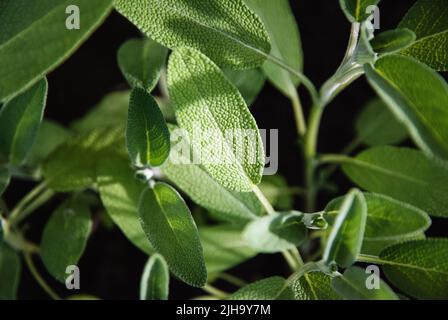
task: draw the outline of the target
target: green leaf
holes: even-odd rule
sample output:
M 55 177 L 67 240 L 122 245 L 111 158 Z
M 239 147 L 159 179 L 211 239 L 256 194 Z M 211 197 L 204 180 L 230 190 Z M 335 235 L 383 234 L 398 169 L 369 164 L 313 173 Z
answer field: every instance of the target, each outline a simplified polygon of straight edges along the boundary
M 400 28 L 408 28 L 415 32 L 417 36 L 417 41 L 409 48 L 401 53 L 407 55 L 412 56 L 425 63 L 436 70 L 441 71 L 448 71 L 448 21 L 447 16 L 448 4 L 448 0 L 418 0 L 403 19 L 399 25 Z
M 380 0 L 340 0 L 340 5 L 350 22 L 361 22 L 367 19 L 371 15 L 367 11 L 368 7 L 372 5 L 377 5 Z
M 428 154 L 448 158 L 448 107 L 448 85 L 442 77 L 428 67 L 409 57 L 390 55 L 379 59 L 375 65 L 375 70 L 370 66 L 365 67 L 367 77 L 371 85 L 379 95 L 386 103 L 400 121 L 404 123 L 417 145 Z
M 246 6 L 242 0 L 234 0 L 230 2 L 226 0 L 205 1 L 199 0 L 115 0 L 115 6 L 118 11 L 133 23 L 148 36 L 165 46 L 172 49 L 185 46 L 197 49 L 204 53 L 220 66 L 228 66 L 238 69 L 254 68 L 261 65 L 270 51 L 269 37 L 260 19 Z
M 21 265 L 19 256 L 11 248 L 7 247 L 5 243 L 0 242 L 0 300 L 13 300 L 17 299 L 17 292 L 20 279 L 21 269 Z
M 44 0 L 31 3 L 27 0 L 4 0 L 0 5 L 0 28 L 2 32 L 0 36 L 0 101 L 5 100 L 37 82 L 43 76 L 54 69 L 69 57 L 105 18 L 110 11 L 112 0 L 78 0 L 75 5 L 79 6 L 81 25 L 79 30 L 70 30 L 66 28 L 66 19 L 70 17 L 66 12 L 66 8 L 74 2 L 70 0 Z
M 291 285 L 292 291 L 294 292 L 294 296 L 296 300 L 339 300 L 341 299 L 331 286 L 331 277 L 321 272 L 310 272 L 302 275 L 294 279 Z
M 132 88 L 133 87 L 138 87 L 150 93 L 154 89 L 158 82 L 160 77 L 161 71 L 165 63 L 168 50 L 150 39 L 146 38 L 144 39 L 131 39 L 125 42 L 120 48 L 118 52 L 118 64 L 124 76 Z
M 48 271 L 58 280 L 64 283 L 67 276 L 66 269 L 68 266 L 77 265 L 85 249 L 92 226 L 89 207 L 87 201 L 78 196 L 70 199 L 62 204 L 52 215 L 50 219 L 47 223 L 43 232 L 41 243 L 41 254 L 42 260 Z
M 395 53 L 403 50 L 407 48 L 412 45 L 416 41 L 416 37 L 415 33 L 410 30 L 406 28 L 398 28 L 400 29 L 390 30 L 386 31 L 379 34 L 374 37 L 371 42 L 372 47 L 375 52 L 381 54 L 386 54 Z
M 139 214 L 143 229 L 154 247 L 166 260 L 171 271 L 178 277 L 185 282 L 196 287 L 201 287 L 207 282 L 207 273 L 204 260 L 203 251 L 196 225 L 186 204 L 176 190 L 164 183 L 157 183 L 152 187 L 146 189 L 141 196 L 139 207 Z
M 419 240 L 402 243 L 389 247 L 382 251 L 379 257 L 383 266 L 383 271 L 392 284 L 407 294 L 419 299 L 448 299 L 448 239 L 429 239 L 427 240 Z
M 339 213 L 334 223 L 326 245 L 323 257 L 323 261 L 328 264 L 334 262 L 344 268 L 351 266 L 355 261 L 361 250 L 367 217 L 367 205 L 363 194 L 356 190 L 352 190 L 345 198 L 339 210 Z
M 170 134 L 166 123 L 162 113 L 153 97 L 142 89 L 136 88 L 131 93 L 128 115 L 126 134 L 126 142 L 128 151 L 132 162 L 139 166 L 145 166 L 149 165 L 154 167 L 162 165 L 169 155 L 170 147 Z
M 248 192 L 252 190 L 254 184 L 258 184 L 261 179 L 264 166 L 264 155 L 262 141 L 255 120 L 249 111 L 242 97 L 235 87 L 225 77 L 218 67 L 209 59 L 201 53 L 193 49 L 183 48 L 174 51 L 170 58 L 168 73 L 168 83 L 170 95 L 174 103 L 177 122 L 194 138 L 191 139 L 195 152 L 200 152 L 198 160 L 213 178 L 227 188 L 234 191 Z
M 446 182 L 448 178 L 448 169 L 445 165 L 426 157 L 422 152 L 407 148 L 400 148 L 387 146 L 371 148 L 361 153 L 354 159 L 348 158 L 343 165 L 343 169 L 346 175 L 356 184 L 368 191 L 383 194 L 410 204 L 415 206 L 427 212 L 429 215 L 441 217 L 448 217 L 448 200 L 446 196 L 448 189 Z
M 225 75 L 237 88 L 243 97 L 247 105 L 250 106 L 252 105 L 263 88 L 265 84 L 266 77 L 262 70 L 258 68 L 254 69 L 242 70 L 234 70 L 226 67 L 223 71 Z
M 292 210 L 294 203 L 294 196 L 300 193 L 300 190 L 297 188 L 288 186 L 286 179 L 282 176 L 277 174 L 272 176 L 263 176 L 262 181 L 259 186 L 260 189 L 272 205 L 276 208 L 280 210 Z
M 0 166 L 0 196 L 1 196 L 8 186 L 11 178 L 11 176 L 8 168 Z
M 394 115 L 385 104 L 385 103 L 378 99 L 376 99 L 369 102 L 364 108 L 358 117 L 355 124 L 357 135 L 357 139 L 365 144 L 370 146 L 394 144 L 402 142 L 407 136 L 407 129 L 396 119 Z
M 158 254 L 154 254 L 148 261 L 145 267 L 142 277 L 140 287 L 140 300 L 167 300 L 169 292 L 169 273 L 168 266 L 166 262 L 162 256 Z
M 227 299 L 231 300 L 276 300 L 282 294 L 286 287 L 286 280 L 281 277 L 276 276 L 274 277 L 266 278 L 250 284 L 240 289 L 233 294 Z
M 46 102 L 48 84 L 45 78 L 26 91 L 15 98 L 7 102 L 0 111 L 0 152 L 4 157 L 8 158 L 10 163 L 14 165 L 20 165 L 24 162 L 30 151 L 34 143 L 43 115 Z
M 245 3 L 257 13 L 266 27 L 272 44 L 271 55 L 283 61 L 295 70 L 301 71 L 303 67 L 303 55 L 299 31 L 288 0 L 245 0 Z M 295 99 L 298 97 L 297 90 L 300 80 L 284 69 L 267 60 L 263 66 L 263 69 L 270 81 L 285 95 L 290 98 Z
M 369 277 L 373 277 L 374 275 L 370 273 L 366 273 L 364 269 L 357 267 L 351 267 L 344 272 L 343 276 L 333 278 L 331 285 L 337 293 L 345 299 L 350 300 L 400 300 L 397 296 L 383 280 L 379 279 L 379 289 L 374 288 L 370 289 L 366 286 L 369 281 Z
M 270 215 L 259 218 L 248 224 L 244 230 L 243 237 L 250 247 L 260 252 L 267 253 L 271 253 L 280 252 L 297 247 L 305 240 L 307 233 L 307 229 L 302 221 L 303 213 L 291 211 L 293 212 L 277 213 L 274 215 Z
M 145 190 L 145 185 L 136 179 L 134 171 L 131 168 L 127 159 L 123 157 L 113 157 L 102 160 L 99 164 L 97 172 L 98 177 L 97 180 L 99 193 L 103 204 L 109 216 L 120 229 L 123 233 L 134 245 L 147 254 L 152 254 L 154 250 L 147 238 L 139 221 L 138 214 L 138 206 L 141 193 Z

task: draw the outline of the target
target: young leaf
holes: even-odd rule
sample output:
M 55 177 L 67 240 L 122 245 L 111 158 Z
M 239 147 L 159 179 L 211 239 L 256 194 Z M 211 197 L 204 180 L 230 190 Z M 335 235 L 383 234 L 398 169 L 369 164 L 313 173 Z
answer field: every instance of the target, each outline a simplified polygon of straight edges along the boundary
M 303 66 L 303 55 L 299 31 L 288 0 L 244 0 L 249 7 L 253 9 L 261 19 L 267 30 L 272 44 L 271 55 L 282 60 L 295 70 L 301 71 Z M 263 67 L 263 69 L 270 81 L 285 95 L 290 98 L 297 98 L 297 87 L 300 81 L 289 72 L 281 68 L 270 61 L 266 61 Z
M 294 279 L 291 285 L 292 290 L 294 294 L 295 300 L 339 300 L 341 299 L 331 286 L 331 277 L 321 272 L 311 272 L 303 274 L 299 277 Z
M 171 97 L 174 103 L 177 121 L 193 138 L 191 139 L 195 152 L 199 152 L 199 160 L 211 177 L 228 189 L 235 191 L 248 192 L 252 190 L 254 184 L 258 184 L 261 179 L 264 166 L 264 155 L 262 141 L 255 120 L 249 111 L 241 95 L 213 62 L 201 53 L 193 49 L 182 48 L 174 51 L 170 57 L 168 73 L 168 84 Z
M 206 283 L 207 275 L 202 248 L 198 232 L 195 223 L 187 206 L 176 190 L 164 183 L 156 183 L 154 186 L 147 189 L 142 193 L 139 206 L 139 215 L 142 226 L 151 243 L 158 252 L 164 256 L 172 272 L 183 281 L 195 287 L 201 287 Z
M 328 264 L 334 262 L 344 268 L 351 266 L 355 261 L 361 250 L 367 217 L 367 205 L 363 194 L 357 190 L 353 190 L 345 198 L 339 210 L 339 213 L 335 221 L 328 239 L 323 256 L 323 261 Z
M 307 234 L 307 229 L 302 221 L 303 214 L 298 212 L 286 212 L 266 216 L 257 219 L 248 224 L 244 230 L 243 237 L 250 247 L 257 250 L 258 252 L 271 253 L 280 252 L 297 247 L 304 241 Z
M 377 35 L 372 39 L 371 43 L 373 50 L 377 53 L 382 54 L 386 54 L 395 53 L 401 51 L 405 49 L 414 43 L 416 39 L 415 33 L 410 30 L 406 28 L 398 28 L 400 29 L 391 30 L 383 32 Z
M 46 100 L 48 84 L 45 78 L 26 91 L 15 98 L 6 103 L 0 111 L 0 153 L 14 165 L 20 165 L 24 162 L 30 151 L 34 143 L 43 116 Z
M 9 184 L 11 176 L 8 168 L 0 166 L 0 196 L 1 196 Z
M 383 270 L 392 284 L 407 294 L 419 299 L 448 299 L 448 239 L 429 239 L 427 240 L 419 240 L 402 243 L 389 247 L 382 251 L 379 257 L 383 266 Z
M 66 27 L 66 20 L 71 19 L 66 13 L 66 8 L 74 2 L 67 0 L 48 0 L 31 2 L 27 0 L 4 0 L 0 5 L 0 30 L 2 30 L 0 37 L 0 102 L 12 96 L 33 84 L 68 58 L 105 18 L 110 11 L 112 0 L 80 0 L 76 2 L 81 14 L 81 24 L 79 30 L 72 30 Z
M 380 0 L 340 0 L 340 5 L 350 22 L 361 22 L 365 20 L 370 16 L 371 12 L 368 11 L 369 6 L 376 5 L 378 4 Z
M 372 275 L 361 268 L 357 267 L 351 267 L 345 271 L 343 275 L 338 277 L 333 278 L 331 284 L 334 290 L 343 298 L 349 300 L 400 300 L 397 296 L 383 280 L 379 279 L 379 289 L 373 288 L 369 289 L 367 286 L 369 279 Z
M 169 273 L 168 266 L 166 262 L 162 256 L 158 254 L 154 254 L 148 261 L 145 267 L 141 280 L 140 289 L 140 300 L 167 300 L 169 291 Z
M 399 25 L 400 28 L 407 28 L 415 32 L 417 36 L 417 41 L 409 48 L 401 53 L 407 55 L 412 56 L 425 63 L 436 70 L 441 71 L 448 71 L 448 20 L 447 18 L 448 0 L 418 0 L 403 19 Z
M 390 55 L 379 59 L 375 65 L 375 69 L 367 65 L 365 69 L 368 80 L 372 86 L 402 123 L 403 122 L 417 145 L 428 154 L 448 158 L 448 108 L 444 107 L 448 104 L 448 86 L 444 79 L 428 67 L 409 57 Z
M 220 66 L 228 66 L 238 69 L 254 68 L 261 65 L 270 51 L 269 37 L 262 23 L 256 15 L 244 4 L 243 0 L 234 0 L 230 2 L 226 0 L 205 1 L 201 0 L 116 0 L 115 5 L 116 9 L 147 35 L 163 45 L 172 49 L 185 46 L 197 49 L 204 53 Z
M 21 269 L 20 259 L 18 255 L 10 248 L 4 243 L 0 241 L 0 300 L 13 300 L 17 299 L 17 292 L 20 279 Z
M 343 169 L 346 175 L 356 184 L 368 191 L 387 195 L 396 199 L 413 205 L 425 211 L 431 216 L 448 217 L 448 200 L 446 196 L 448 189 L 446 182 L 448 178 L 448 170 L 445 165 L 426 157 L 422 152 L 407 148 L 400 148 L 387 146 L 371 148 L 361 153 L 355 159 L 348 159 L 343 165 Z
M 138 87 L 149 93 L 154 89 L 158 82 L 161 71 L 165 63 L 167 53 L 166 49 L 147 37 L 146 39 L 131 39 L 125 42 L 120 48 L 118 52 L 118 64 L 123 74 L 131 87 Z
M 274 277 L 266 278 L 250 284 L 240 289 L 228 298 L 230 300 L 274 300 L 278 299 L 286 287 L 286 280 L 281 277 L 276 276 Z
M 59 281 L 64 282 L 67 276 L 66 268 L 71 265 L 77 265 L 85 249 L 92 226 L 89 207 L 87 202 L 79 197 L 73 197 L 61 205 L 53 214 L 47 223 L 42 235 L 41 246 L 41 254 L 42 260 L 48 271 Z
M 394 144 L 402 142 L 407 136 L 407 130 L 395 117 L 395 116 L 385 104 L 385 103 L 378 99 L 376 99 L 369 102 L 364 108 L 358 117 L 355 124 L 357 135 L 357 139 L 365 144 L 370 146 Z
M 109 216 L 120 229 L 123 233 L 134 245 L 147 254 L 153 253 L 154 251 L 143 230 L 138 218 L 138 205 L 140 197 L 146 186 L 136 179 L 134 171 L 131 168 L 127 159 L 123 157 L 115 157 L 104 159 L 99 162 L 97 173 L 97 181 L 99 193 L 103 204 Z
M 153 97 L 142 89 L 136 88 L 131 93 L 128 115 L 126 134 L 126 142 L 128 151 L 132 162 L 139 166 L 145 166 L 149 165 L 154 167 L 159 166 L 167 159 L 170 149 L 170 134 L 166 123 L 162 113 Z
M 223 71 L 225 75 L 237 88 L 243 97 L 247 105 L 251 106 L 265 85 L 266 77 L 262 70 L 258 68 L 246 70 L 234 70 L 226 67 Z

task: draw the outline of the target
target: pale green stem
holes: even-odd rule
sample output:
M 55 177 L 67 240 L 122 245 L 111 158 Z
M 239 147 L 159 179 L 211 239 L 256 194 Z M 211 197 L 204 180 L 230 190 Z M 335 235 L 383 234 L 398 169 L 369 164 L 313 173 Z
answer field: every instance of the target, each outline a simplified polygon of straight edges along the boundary
M 267 213 L 270 215 L 271 215 L 275 214 L 275 210 L 259 188 L 258 186 L 254 185 L 253 186 L 253 191 L 254 193 L 257 197 Z
M 16 225 L 22 221 L 30 214 L 45 203 L 54 196 L 54 192 L 51 190 L 46 190 L 25 207 L 17 214 L 13 217 L 11 217 L 10 222 L 12 225 Z
M 214 296 L 215 297 L 222 299 L 226 299 L 229 295 L 228 293 L 221 290 L 209 284 L 205 284 L 202 288 L 204 291 Z
M 25 207 L 36 197 L 42 192 L 45 190 L 46 186 L 44 182 L 38 185 L 33 189 L 23 198 L 21 200 L 15 207 L 11 212 L 9 219 L 14 221 L 23 209 Z
M 243 280 L 237 277 L 227 273 L 221 273 L 219 276 L 219 278 L 237 287 L 242 287 L 248 284 Z
M 296 126 L 299 137 L 301 137 L 305 135 L 306 131 L 306 125 L 304 117 L 303 110 L 303 109 L 299 98 L 297 94 L 295 97 L 291 98 L 291 101 L 293 108 L 295 118 Z
M 37 270 L 32 260 L 31 254 L 27 252 L 24 252 L 24 258 L 27 265 L 31 273 L 35 279 L 41 287 L 52 299 L 57 300 L 61 300 L 61 299 L 51 288 L 45 281 L 41 276 Z
M 378 256 L 359 254 L 356 260 L 360 262 L 368 263 L 381 264 L 387 263 L 388 262 L 381 259 Z

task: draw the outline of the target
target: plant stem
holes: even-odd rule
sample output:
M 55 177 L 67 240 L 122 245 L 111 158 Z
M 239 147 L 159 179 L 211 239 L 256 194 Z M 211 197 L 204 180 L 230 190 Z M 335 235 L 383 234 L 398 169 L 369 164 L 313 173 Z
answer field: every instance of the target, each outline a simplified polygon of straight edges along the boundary
M 53 197 L 54 193 L 52 190 L 47 190 L 42 193 L 36 198 L 13 217 L 11 217 L 10 221 L 12 225 L 16 225 L 26 218 L 26 217 Z
M 299 137 L 301 137 L 305 135 L 306 131 L 306 125 L 303 112 L 303 109 L 298 95 L 295 95 L 291 100 L 295 117 L 295 119 L 297 130 Z
M 45 190 L 46 186 L 45 182 L 38 184 L 35 188 L 34 188 L 23 198 L 21 200 L 15 207 L 11 212 L 11 214 L 9 218 L 10 220 L 14 221 L 23 209 L 26 206 L 36 197 L 42 192 Z
M 215 297 L 222 299 L 226 299 L 229 295 L 228 293 L 221 290 L 209 284 L 205 284 L 202 288 L 204 291 L 214 296 Z
M 378 264 L 382 264 L 386 262 L 387 261 L 384 261 L 377 256 L 360 254 L 357 258 L 356 260 L 360 262 L 371 263 Z
M 219 276 L 221 279 L 237 287 L 242 287 L 246 285 L 247 285 L 247 283 L 239 278 L 230 274 L 226 273 L 221 273 Z
M 326 155 L 321 155 L 318 159 L 318 163 L 321 164 L 328 164 L 326 163 L 333 164 L 341 164 L 349 162 L 353 160 L 353 159 L 345 155 L 339 154 L 324 154 Z
M 275 214 L 275 210 L 267 199 L 257 185 L 253 185 L 253 191 L 255 195 L 256 195 L 260 202 L 263 206 L 266 212 L 270 215 L 271 215 Z
M 41 276 L 37 270 L 32 260 L 32 255 L 28 252 L 24 252 L 24 258 L 27 265 L 31 273 L 35 279 L 41 287 L 52 299 L 57 300 L 61 300 L 61 299 L 51 288 L 45 281 Z

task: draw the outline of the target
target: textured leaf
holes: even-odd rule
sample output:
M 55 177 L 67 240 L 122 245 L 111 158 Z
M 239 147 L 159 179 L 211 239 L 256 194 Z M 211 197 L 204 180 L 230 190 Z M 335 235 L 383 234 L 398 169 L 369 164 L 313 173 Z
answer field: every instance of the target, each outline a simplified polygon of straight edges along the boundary
M 46 102 L 47 90 L 48 85 L 45 78 L 25 92 L 6 103 L 0 111 L 0 152 L 4 157 L 8 158 L 11 164 L 20 165 L 24 162 L 30 151 L 34 143 L 43 115 Z
M 372 146 L 394 144 L 402 142 L 407 136 L 407 129 L 396 119 L 394 115 L 384 103 L 380 99 L 376 99 L 369 102 L 357 118 L 355 126 L 356 126 L 357 138 L 365 144 Z
M 402 53 L 406 55 L 412 56 L 427 64 L 433 68 L 440 71 L 448 71 L 448 0 L 418 0 L 402 20 L 399 26 L 401 28 L 408 28 L 415 32 L 417 36 L 417 41 L 409 48 Z
M 5 167 L 1 167 L 0 165 L 0 196 L 2 195 L 5 190 L 8 186 L 10 181 L 11 176 L 8 169 Z
M 79 30 L 70 30 L 66 28 L 66 19 L 70 16 L 64 11 L 74 2 L 69 0 L 44 0 L 31 2 L 27 0 L 4 0 L 0 5 L 0 30 L 2 30 L 0 37 L 0 102 L 30 86 L 67 59 L 106 17 L 111 8 L 112 0 L 79 0 L 75 3 L 79 7 L 81 18 L 81 25 Z
M 170 134 L 166 123 L 162 113 L 153 97 L 142 89 L 136 88 L 131 93 L 128 115 L 126 134 L 126 142 L 128 151 L 132 162 L 139 166 L 144 166 L 149 165 L 154 167 L 159 166 L 166 160 L 169 155 L 170 145 Z
M 44 264 L 49 272 L 59 281 L 64 282 L 67 276 L 66 269 L 68 266 L 77 265 L 85 249 L 92 225 L 88 203 L 80 197 L 74 197 L 62 204 L 53 214 L 47 223 L 42 235 L 41 246 L 41 256 Z
M 300 34 L 288 0 L 244 0 L 248 6 L 254 10 L 262 20 L 268 32 L 272 44 L 271 55 L 285 62 L 291 67 L 297 71 L 301 71 L 303 66 L 303 54 L 301 45 Z M 277 65 L 267 60 L 262 67 L 270 81 L 285 95 L 290 98 L 297 98 L 297 87 L 300 81 L 289 72 L 281 68 Z
M 448 299 L 448 239 L 429 239 L 427 240 L 419 240 L 402 243 L 386 248 L 380 255 L 381 263 L 383 263 L 383 270 L 392 284 L 407 294 L 419 299 Z
M 139 214 L 143 229 L 154 247 L 166 260 L 171 271 L 178 277 L 185 282 L 193 286 L 200 287 L 204 285 L 207 279 L 207 273 L 204 260 L 203 251 L 197 229 L 194 221 L 189 210 L 181 196 L 171 187 L 164 183 L 158 183 L 144 191 L 141 197 L 139 207 Z
M 362 188 L 368 191 L 387 195 L 396 199 L 415 206 L 425 211 L 431 216 L 448 217 L 448 201 L 446 196 L 448 189 L 446 182 L 448 178 L 448 169 L 445 165 L 427 158 L 423 153 L 413 149 L 384 146 L 385 147 L 376 147 L 361 153 L 354 159 L 350 159 L 345 162 L 343 166 L 344 172 L 351 180 Z
M 372 47 L 375 52 L 381 54 L 395 53 L 401 51 L 405 49 L 414 43 L 416 39 L 415 33 L 410 30 L 406 28 L 398 28 L 400 29 L 391 30 L 383 32 L 375 36 L 375 37 L 371 42 Z
M 167 53 L 166 49 L 150 39 L 132 39 L 125 42 L 120 48 L 118 52 L 118 64 L 123 74 L 131 87 L 139 87 L 148 92 L 149 93 L 154 89 L 158 82 L 161 71 L 165 63 Z
M 324 262 L 328 264 L 334 262 L 344 268 L 351 266 L 355 261 L 361 250 L 367 217 L 367 206 L 364 196 L 361 192 L 354 190 L 349 193 L 344 200 L 339 210 L 339 213 L 330 232 L 323 256 Z
M 145 266 L 141 281 L 140 290 L 140 300 L 167 300 L 169 292 L 169 272 L 167 263 L 161 255 L 155 254 L 150 258 Z
M 254 185 L 260 182 L 264 166 L 264 155 L 262 141 L 255 121 L 238 91 L 225 77 L 218 67 L 210 60 L 201 53 L 192 49 L 183 48 L 175 50 L 169 60 L 168 83 L 170 95 L 174 103 L 177 122 L 192 136 L 192 144 L 195 151 L 200 152 L 199 161 L 212 177 L 226 188 L 236 191 L 250 192 Z
M 18 255 L 4 243 L 0 241 L 0 300 L 13 300 L 17 299 L 17 292 L 20 279 L 21 269 L 20 259 Z
M 283 213 L 278 213 L 274 215 L 270 215 L 259 218 L 248 224 L 245 229 L 243 236 L 249 246 L 259 252 L 270 253 L 280 252 L 297 247 L 304 241 L 307 234 L 307 230 L 303 222 L 302 223 L 303 214 L 298 212 L 287 212 Z
M 234 0 L 230 2 L 226 0 L 203 1 L 199 0 L 115 0 L 115 8 L 147 35 L 163 45 L 172 49 L 185 46 L 197 49 L 204 53 L 220 66 L 230 66 L 238 69 L 253 68 L 261 65 L 270 51 L 269 37 L 262 23 L 256 15 L 246 6 L 242 0 Z
M 226 77 L 236 86 L 243 97 L 247 105 L 251 106 L 263 88 L 265 84 L 266 77 L 262 70 L 258 68 L 254 69 L 242 70 L 235 70 L 228 68 L 223 70 Z
M 369 6 L 378 4 L 380 0 L 340 0 L 340 4 L 349 21 L 354 22 L 361 22 L 367 19 L 370 15 L 367 10 Z
M 380 280 L 379 289 L 373 288 L 374 289 L 369 289 L 366 284 L 369 276 L 373 276 L 369 273 L 367 273 L 364 269 L 357 267 L 351 267 L 344 272 L 343 276 L 335 277 L 332 281 L 332 286 L 336 292 L 346 300 L 399 300 L 397 296 L 384 281 Z
M 250 284 L 240 289 L 229 297 L 229 300 L 274 300 L 278 299 L 286 287 L 286 283 L 285 279 L 281 277 L 276 276 L 274 277 L 266 278 Z
M 448 157 L 448 103 L 448 85 L 442 77 L 426 66 L 409 57 L 390 55 L 379 59 L 375 65 L 375 70 L 366 65 L 366 74 L 369 82 L 401 122 L 403 122 L 417 145 L 427 153 L 441 157 Z
M 339 300 L 341 299 L 331 286 L 331 277 L 321 272 L 310 272 L 304 274 L 293 281 L 291 286 L 296 300 Z

